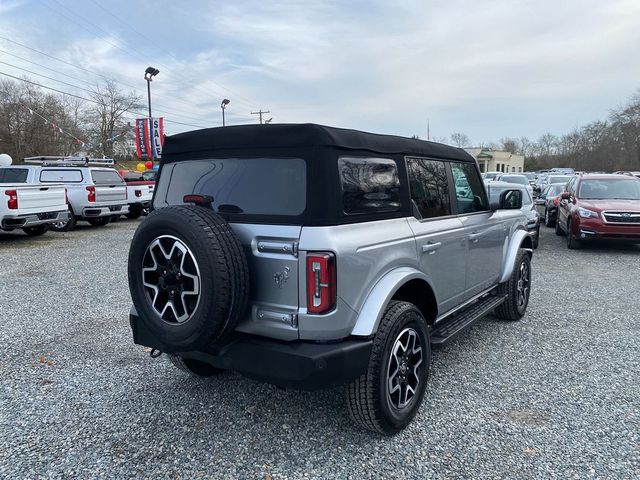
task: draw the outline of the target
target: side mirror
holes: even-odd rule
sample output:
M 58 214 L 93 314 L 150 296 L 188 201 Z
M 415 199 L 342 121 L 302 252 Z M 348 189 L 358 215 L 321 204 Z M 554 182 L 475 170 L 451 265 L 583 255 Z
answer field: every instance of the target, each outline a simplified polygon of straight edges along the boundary
M 569 192 L 563 192 L 561 195 L 561 199 L 565 200 L 569 200 L 571 196 Z
M 500 194 L 499 203 L 499 208 L 509 210 L 522 208 L 523 195 L 521 190 L 506 190 Z

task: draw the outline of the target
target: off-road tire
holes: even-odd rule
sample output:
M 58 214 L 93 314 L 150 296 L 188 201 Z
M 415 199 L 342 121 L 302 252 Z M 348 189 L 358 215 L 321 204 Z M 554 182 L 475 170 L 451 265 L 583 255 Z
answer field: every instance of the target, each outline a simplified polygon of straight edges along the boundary
M 103 216 L 105 217 L 88 218 L 87 221 L 90 224 L 95 227 L 105 226 L 106 225 L 112 221 L 112 216 Z
M 44 234 L 49 230 L 49 226 L 46 224 L 41 224 L 39 225 L 31 226 L 23 228 L 23 232 L 29 236 L 40 236 Z
M 191 375 L 191 376 L 203 378 L 214 376 L 225 371 L 215 367 L 205 362 L 193 359 L 184 358 L 178 355 L 170 354 L 168 356 L 172 364 L 179 369 Z
M 494 310 L 495 315 L 500 319 L 515 321 L 520 319 L 526 312 L 530 296 L 531 278 L 531 263 L 529 254 L 526 250 L 520 249 L 517 255 L 513 271 L 508 281 L 499 285 L 498 293 L 506 296 L 506 300 Z M 524 264 L 528 273 L 528 291 L 527 289 L 524 305 L 519 302 L 519 283 L 521 279 L 521 268 Z
M 372 350 L 367 371 L 346 387 L 347 407 L 351 418 L 360 427 L 386 435 L 394 435 L 406 427 L 416 415 L 422 402 L 429 374 L 431 354 L 428 326 L 422 314 L 415 305 L 407 302 L 391 301 L 386 309 L 374 338 Z M 389 404 L 387 393 L 388 387 L 387 377 L 392 347 L 399 334 L 409 326 L 418 333 L 423 351 L 422 362 L 419 366 L 420 370 L 420 381 L 417 390 L 409 404 L 402 410 L 397 409 Z
M 580 241 L 574 237 L 574 236 L 572 232 L 571 219 L 569 219 L 567 225 L 567 248 L 570 249 L 580 249 L 582 245 Z
M 69 218 L 67 222 L 63 226 L 59 227 L 53 223 L 49 225 L 49 229 L 58 232 L 65 232 L 74 230 L 77 221 L 74 214 L 73 210 L 69 207 Z
M 238 323 L 242 319 L 248 303 L 250 282 L 247 261 L 242 245 L 227 223 L 212 210 L 198 206 L 171 206 L 155 210 L 139 226 L 133 238 L 128 258 L 128 272 L 130 292 L 141 321 L 162 344 L 165 352 L 172 353 L 205 349 L 212 345 L 225 343 L 234 331 Z M 187 320 L 181 323 L 171 323 L 161 319 L 152 306 L 145 293 L 142 278 L 143 259 L 149 245 L 158 237 L 171 235 L 188 247 L 199 268 L 200 295 L 198 305 Z

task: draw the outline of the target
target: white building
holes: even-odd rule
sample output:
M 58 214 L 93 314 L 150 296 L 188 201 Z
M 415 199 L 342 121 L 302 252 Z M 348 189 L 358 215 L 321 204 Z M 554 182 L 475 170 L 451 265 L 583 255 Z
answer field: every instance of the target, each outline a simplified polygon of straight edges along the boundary
M 517 173 L 522 173 L 524 170 L 524 156 L 505 151 L 501 151 L 479 148 L 466 148 L 465 150 L 476 159 L 481 172 L 492 172 Z

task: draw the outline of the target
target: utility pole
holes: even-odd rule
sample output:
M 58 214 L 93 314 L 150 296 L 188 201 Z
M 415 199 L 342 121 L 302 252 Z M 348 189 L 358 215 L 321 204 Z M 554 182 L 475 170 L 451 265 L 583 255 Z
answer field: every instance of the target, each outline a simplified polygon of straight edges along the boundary
M 427 140 L 430 141 L 430 123 L 428 119 L 427 124 Z
M 261 109 L 257 112 L 251 112 L 252 115 L 259 115 L 259 123 L 262 124 L 263 124 L 263 114 L 266 114 L 271 112 L 269 111 L 262 111 Z

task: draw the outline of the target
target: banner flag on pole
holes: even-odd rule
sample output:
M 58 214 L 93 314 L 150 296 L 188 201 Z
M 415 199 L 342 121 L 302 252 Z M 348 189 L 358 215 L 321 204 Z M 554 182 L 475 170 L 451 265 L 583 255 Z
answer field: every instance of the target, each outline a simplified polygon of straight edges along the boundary
M 154 159 L 160 159 L 161 157 L 162 149 L 164 141 L 164 132 L 163 117 L 156 118 L 152 118 L 152 139 L 151 139 L 153 155 Z
M 145 158 L 152 159 L 152 155 L 149 123 L 149 119 L 144 118 L 142 119 L 136 119 L 135 137 L 136 149 L 137 155 L 139 159 Z

